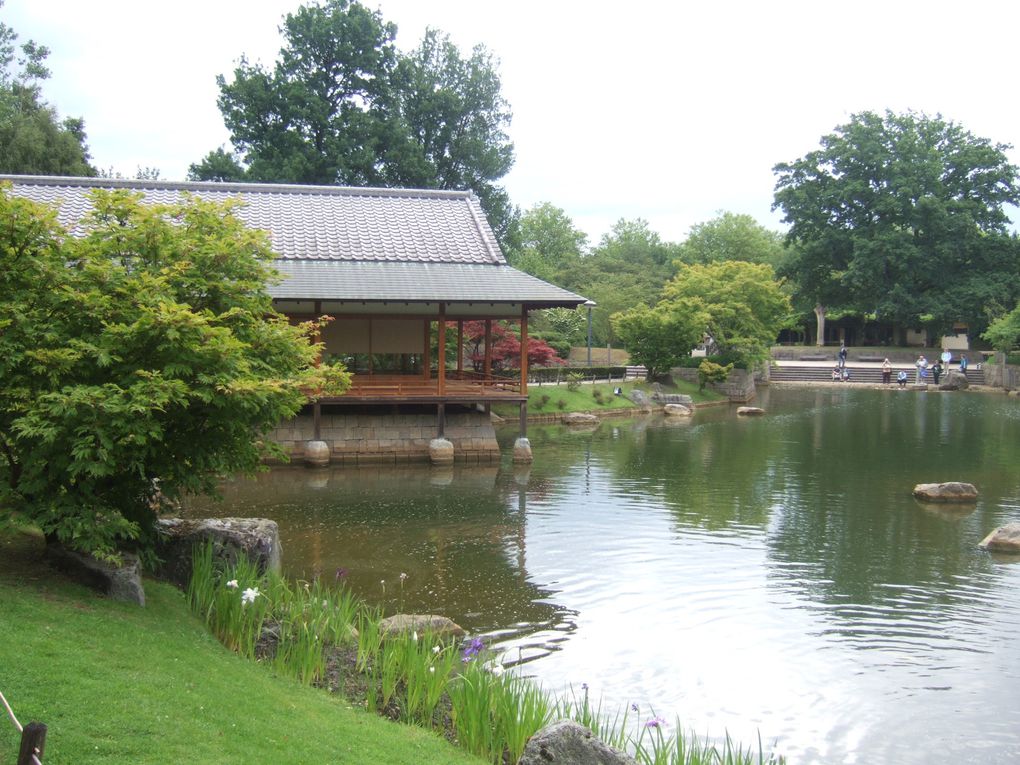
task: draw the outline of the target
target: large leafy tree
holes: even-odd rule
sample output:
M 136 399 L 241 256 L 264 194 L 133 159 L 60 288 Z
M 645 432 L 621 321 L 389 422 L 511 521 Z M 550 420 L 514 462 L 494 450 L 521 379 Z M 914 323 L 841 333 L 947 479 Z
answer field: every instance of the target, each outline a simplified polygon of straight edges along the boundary
M 784 260 L 785 248 L 782 235 L 761 225 L 751 215 L 722 212 L 714 219 L 693 225 L 687 238 L 679 247 L 679 258 L 686 263 L 708 263 L 729 260 L 764 263 L 777 267 Z
M 57 110 L 42 98 L 41 83 L 51 76 L 45 62 L 50 50 L 31 41 L 17 45 L 17 33 L 0 21 L 0 173 L 87 176 L 96 176 L 96 170 L 91 166 L 83 120 L 79 117 L 60 120 Z
M 294 415 L 312 390 L 342 391 L 348 379 L 342 370 L 313 367 L 317 347 L 308 341 L 316 326 L 292 326 L 274 312 L 266 288 L 273 256 L 264 233 L 248 230 L 225 206 L 189 199 L 175 205 L 147 205 L 125 192 L 94 192 L 94 211 L 73 236 L 56 222 L 56 211 L 0 191 L 0 380 L 0 525 L 18 518 L 36 523 L 51 538 L 108 559 L 130 545 L 146 551 L 151 540 L 156 498 L 211 491 L 222 474 L 254 470 L 270 445 L 260 439 L 282 419 Z
M 771 266 L 737 261 L 723 261 L 718 263 L 684 265 L 663 290 L 663 304 L 683 306 L 694 300 L 700 301 L 707 318 L 704 329 L 721 351 L 747 363 L 752 363 L 767 357 L 769 348 L 790 318 L 791 303 L 778 282 Z
M 587 235 L 575 227 L 573 222 L 563 209 L 544 201 L 528 209 L 520 217 L 518 229 L 519 239 L 516 246 L 508 253 L 510 264 L 540 278 L 564 285 L 576 277 L 574 273 L 587 249 Z
M 232 150 L 218 149 L 190 167 L 191 179 L 419 187 L 475 190 L 501 241 L 512 236 L 516 213 L 504 189 L 495 183 L 508 172 L 514 161 L 513 146 L 505 132 L 512 116 L 502 93 L 495 60 L 481 45 L 465 58 L 447 36 L 429 29 L 418 48 L 405 56 L 394 47 L 397 27 L 356 0 L 327 0 L 306 5 L 285 17 L 281 31 L 285 42 L 272 69 L 242 59 L 229 82 L 222 74 L 217 80 L 221 92 L 218 103 L 231 136 Z
M 646 367 L 649 380 L 667 372 L 683 358 L 689 356 L 692 350 L 701 340 L 710 318 L 700 298 L 686 298 L 677 300 L 661 302 L 653 308 L 642 305 L 614 314 L 611 319 L 617 336 L 623 343 L 633 361 Z
M 863 112 L 821 139 L 821 148 L 794 161 L 777 165 L 776 207 L 781 208 L 790 227 L 789 240 L 794 245 L 793 256 L 782 271 L 796 282 L 797 293 L 815 306 L 822 340 L 824 315 L 829 308 L 854 311 L 900 326 L 927 327 L 935 333 L 947 331 L 955 321 L 966 321 L 979 330 L 989 309 L 1010 307 L 1020 292 L 1020 260 L 1017 239 L 1007 233 L 1008 218 L 1004 207 L 1020 203 L 1017 170 L 1006 158 L 1007 147 L 976 136 L 954 122 L 910 112 L 904 114 Z

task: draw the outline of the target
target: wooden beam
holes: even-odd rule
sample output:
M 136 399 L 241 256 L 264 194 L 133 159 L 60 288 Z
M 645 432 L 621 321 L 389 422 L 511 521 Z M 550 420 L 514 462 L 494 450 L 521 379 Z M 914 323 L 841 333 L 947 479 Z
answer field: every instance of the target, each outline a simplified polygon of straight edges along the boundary
M 427 382 L 430 378 L 430 371 L 431 361 L 430 357 L 431 323 L 431 319 L 425 319 L 423 323 L 424 330 L 422 359 L 423 363 L 423 377 Z
M 463 372 L 463 339 L 464 333 L 463 320 L 458 318 L 457 323 L 457 372 Z
M 485 319 L 484 349 L 484 360 L 483 371 L 487 379 L 491 376 L 492 368 L 492 355 L 491 351 L 492 343 L 492 319 Z
M 520 327 L 520 351 L 521 355 L 520 360 L 521 375 L 520 382 L 521 395 L 527 395 L 528 357 L 528 321 L 527 308 L 522 304 Z
M 445 369 L 446 365 L 445 350 L 446 326 L 445 307 L 445 303 L 441 302 L 439 305 L 437 367 L 438 373 L 438 395 L 441 396 L 445 395 Z

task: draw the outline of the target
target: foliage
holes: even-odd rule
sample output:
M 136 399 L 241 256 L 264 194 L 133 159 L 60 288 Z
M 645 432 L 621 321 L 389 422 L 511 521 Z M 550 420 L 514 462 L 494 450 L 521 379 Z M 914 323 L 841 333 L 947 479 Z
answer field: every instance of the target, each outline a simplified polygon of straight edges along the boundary
M 565 283 L 562 278 L 578 266 L 587 249 L 587 235 L 575 227 L 565 211 L 545 201 L 534 206 L 521 215 L 518 228 L 520 243 L 507 254 L 511 265 L 535 276 L 556 283 Z
M 219 75 L 219 107 L 231 136 L 232 152 L 220 148 L 191 166 L 189 177 L 195 179 L 418 187 L 474 190 L 501 241 L 507 241 L 516 222 L 516 211 L 497 181 L 508 172 L 514 161 L 513 146 L 506 133 L 512 115 L 502 93 L 495 59 L 480 45 L 466 59 L 446 35 L 429 28 L 417 50 L 402 55 L 395 47 L 396 26 L 355 0 L 328 0 L 301 6 L 283 19 L 283 46 L 272 70 L 242 57 L 230 81 Z
M 520 368 L 521 343 L 519 335 L 512 330 L 506 322 L 493 322 L 491 326 L 491 336 L 492 348 L 489 354 L 493 371 L 503 371 Z M 485 321 L 465 321 L 464 326 L 464 342 L 465 352 L 475 371 L 483 371 L 485 356 Z M 528 364 L 540 367 L 546 366 L 561 365 L 566 363 L 549 344 L 538 338 L 528 337 Z
M 768 350 L 787 321 L 791 312 L 790 300 L 783 292 L 770 265 L 735 261 L 724 261 L 710 264 L 682 266 L 679 273 L 664 289 L 664 303 L 675 311 L 688 312 L 698 303 L 707 318 L 703 326 L 713 342 L 720 350 L 733 353 L 742 361 L 751 362 L 768 357 Z
M 43 100 L 40 83 L 49 78 L 50 72 L 44 64 L 50 50 L 30 40 L 17 46 L 17 33 L 0 21 L 0 173 L 79 176 L 93 176 L 97 173 L 90 164 L 84 124 L 82 118 L 66 118 L 61 121 L 55 108 Z M 20 48 L 20 57 L 16 52 Z
M 553 308 L 538 313 L 537 320 L 543 322 L 566 341 L 572 345 L 582 343 L 585 337 L 586 329 L 586 314 L 577 309 L 565 308 Z
M 613 322 L 617 335 L 625 345 L 633 361 L 646 367 L 649 380 L 664 373 L 677 364 L 680 359 L 690 355 L 691 351 L 701 340 L 711 318 L 700 298 L 684 298 L 677 300 L 659 303 L 654 309 L 641 305 L 613 316 Z
M 92 198 L 94 208 L 72 237 L 58 224 L 53 210 L 0 191 L 0 215 L 5 222 L 0 249 L 0 448 L 0 506 L 39 525 L 49 537 L 108 559 L 130 542 L 146 552 L 158 503 L 190 493 L 213 492 L 220 474 L 254 470 L 269 447 L 259 437 L 301 407 L 309 390 L 343 391 L 349 379 L 341 369 L 311 367 L 318 349 L 309 342 L 318 324 L 291 326 L 273 311 L 266 287 L 273 257 L 264 234 L 250 230 L 230 212 L 233 204 L 215 204 L 191 198 L 174 205 L 143 205 L 138 194 L 96 191 Z
M 679 257 L 682 262 L 703 264 L 731 260 L 770 264 L 775 268 L 784 261 L 785 249 L 782 235 L 763 227 L 751 215 L 722 212 L 716 219 L 693 225 L 687 238 L 679 247 Z
M 821 139 L 821 148 L 792 162 L 778 164 L 775 206 L 783 210 L 795 252 L 782 272 L 794 280 L 798 295 L 806 296 L 807 303 L 876 315 L 877 320 L 912 327 L 926 326 L 935 333 L 948 331 L 955 321 L 967 321 L 973 327 L 984 327 L 986 307 L 1003 308 L 1015 304 L 1020 291 L 1020 243 L 1008 233 L 1006 207 L 1020 202 L 1016 167 L 1007 160 L 1006 147 L 975 136 L 954 122 L 911 112 L 905 114 L 862 112 Z
M 1013 351 L 1020 343 L 1020 304 L 1010 312 L 991 322 L 988 328 L 982 336 L 994 349 L 1005 352 Z
M 698 367 L 699 390 L 703 390 L 707 384 L 723 383 L 728 379 L 729 375 L 733 368 L 733 364 L 721 365 L 706 359 L 701 362 Z

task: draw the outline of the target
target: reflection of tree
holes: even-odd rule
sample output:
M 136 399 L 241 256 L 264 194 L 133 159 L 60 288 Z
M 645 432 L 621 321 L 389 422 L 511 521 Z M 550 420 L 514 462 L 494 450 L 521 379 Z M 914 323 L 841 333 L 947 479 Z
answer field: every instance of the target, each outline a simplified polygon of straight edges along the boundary
M 224 485 L 222 503 L 191 502 L 188 515 L 253 515 L 269 517 L 279 522 L 285 570 L 296 576 L 332 576 L 342 568 L 351 587 L 371 602 L 382 603 L 388 612 L 441 612 L 474 631 L 521 623 L 544 624 L 556 619 L 557 607 L 540 601 L 551 593 L 529 582 L 525 568 L 525 520 L 519 504 L 519 486 L 511 480 L 497 482 L 497 466 L 471 465 L 440 472 L 426 465 L 402 466 L 344 467 L 322 471 L 288 468 L 274 469 L 251 480 L 235 480 Z M 400 573 L 408 574 L 401 586 Z

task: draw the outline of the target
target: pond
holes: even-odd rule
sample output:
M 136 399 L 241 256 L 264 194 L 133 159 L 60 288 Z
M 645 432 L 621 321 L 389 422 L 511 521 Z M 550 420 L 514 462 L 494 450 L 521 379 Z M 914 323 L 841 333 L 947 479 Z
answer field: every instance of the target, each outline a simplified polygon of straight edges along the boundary
M 1020 560 L 988 555 L 976 546 L 992 528 L 1020 517 L 1020 403 L 1002 396 L 834 389 L 766 389 L 757 403 L 768 410 L 765 418 L 737 418 L 731 406 L 699 410 L 692 421 L 606 420 L 595 431 L 579 432 L 559 426 L 529 427 L 536 462 L 526 470 L 511 465 L 419 466 L 309 470 L 289 467 L 225 485 L 222 504 L 193 503 L 190 514 L 269 516 L 280 523 L 286 570 L 297 576 L 334 576 L 339 568 L 356 591 L 392 612 L 436 612 L 451 616 L 555 693 L 586 685 L 611 711 L 638 704 L 638 719 L 658 715 L 701 734 L 772 746 L 792 763 L 1005 763 L 1020 760 Z M 973 482 L 982 494 L 976 507 L 925 506 L 910 497 L 913 484 L 952 480 Z M 516 432 L 501 434 L 507 454 Z

